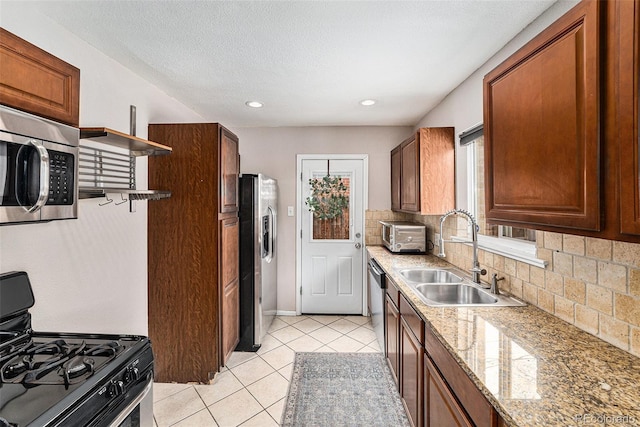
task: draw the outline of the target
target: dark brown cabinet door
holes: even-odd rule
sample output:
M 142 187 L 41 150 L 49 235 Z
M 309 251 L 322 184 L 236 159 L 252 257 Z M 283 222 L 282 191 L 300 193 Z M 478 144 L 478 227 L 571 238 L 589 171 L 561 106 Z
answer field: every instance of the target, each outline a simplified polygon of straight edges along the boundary
M 401 210 L 405 211 L 416 212 L 420 211 L 419 151 L 419 142 L 416 135 L 401 144 L 401 183 L 400 192 Z
M 454 127 L 440 127 L 438 128 L 420 128 L 419 133 L 420 148 L 419 146 L 420 212 L 424 215 L 430 215 L 443 214 L 448 211 L 455 208 L 455 158 Z
M 385 350 L 387 361 L 396 384 L 399 384 L 399 339 L 400 317 L 398 309 L 388 295 L 385 295 L 386 306 L 385 311 L 386 320 L 385 325 Z
M 424 413 L 425 421 L 424 425 L 428 427 L 470 427 L 474 424 L 469 420 L 464 411 L 431 361 L 425 354 L 424 361 L 424 383 L 425 387 L 424 402 Z
M 231 355 L 239 341 L 239 221 L 237 217 L 220 221 L 220 252 L 221 278 L 220 283 L 222 300 L 221 304 L 222 310 L 221 334 L 222 342 L 222 363 L 226 365 L 227 360 Z
M 391 151 L 391 210 L 397 211 L 401 209 L 401 169 L 402 153 L 400 145 Z
M 149 335 L 153 343 L 155 359 L 155 380 L 161 382 L 209 382 L 220 365 L 219 326 L 220 300 L 218 283 L 219 275 L 218 250 L 219 226 L 210 213 L 218 211 L 217 200 L 218 126 L 210 124 L 151 124 L 148 129 L 149 139 L 173 147 L 172 155 L 149 157 L 149 185 L 153 188 L 166 188 L 172 192 L 172 198 L 148 203 L 148 301 Z
M 599 231 L 601 227 L 600 214 L 601 192 L 600 183 L 600 54 L 599 50 L 602 2 L 583 1 L 554 23 L 486 76 L 484 80 L 484 114 L 487 220 L 505 224 L 553 226 L 566 229 Z
M 621 188 L 620 199 L 620 232 L 625 234 L 640 235 L 640 136 L 638 127 L 640 112 L 639 82 L 640 68 L 640 1 L 617 1 L 617 9 L 619 45 L 618 55 L 619 59 L 618 96 L 618 111 L 620 123 L 619 129 L 620 169 Z
M 239 160 L 238 141 L 237 137 L 225 129 L 221 127 L 220 144 L 220 213 L 238 212 L 238 188 L 239 166 Z
M 455 161 L 454 128 L 450 127 L 439 127 L 437 128 L 421 128 L 412 136 L 403 142 L 391 151 L 391 198 L 392 210 L 427 215 L 442 214 L 455 207 Z
M 422 371 L 423 367 L 424 350 L 420 342 L 414 335 L 405 320 L 401 317 L 400 325 L 401 345 L 401 358 L 400 367 L 401 371 L 400 388 L 400 394 L 408 416 L 410 421 L 413 426 L 422 426 L 423 387 L 422 385 L 423 375 Z
M 238 139 L 217 123 L 196 123 L 192 124 L 150 124 L 149 139 L 173 147 L 173 154 L 165 156 L 154 156 L 149 159 L 149 186 L 159 188 L 165 188 L 173 192 L 170 199 L 148 203 L 148 292 L 149 334 L 154 346 L 156 379 L 163 382 L 208 382 L 224 363 L 239 340 L 239 267 L 237 206 L 227 205 L 228 212 L 215 219 L 222 210 L 218 191 L 225 187 L 221 182 L 223 177 L 229 178 L 226 193 L 230 203 L 237 198 Z M 223 164 L 226 172 L 220 171 Z M 223 154 L 227 160 L 219 159 Z

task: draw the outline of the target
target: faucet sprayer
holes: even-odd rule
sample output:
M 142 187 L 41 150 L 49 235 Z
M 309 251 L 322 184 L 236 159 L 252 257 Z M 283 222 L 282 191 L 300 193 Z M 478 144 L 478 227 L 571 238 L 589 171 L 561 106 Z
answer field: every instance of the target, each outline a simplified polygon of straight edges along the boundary
M 481 269 L 478 259 L 478 243 L 477 235 L 479 228 L 473 215 L 468 211 L 460 209 L 454 209 L 445 213 L 440 219 L 440 226 L 439 253 L 436 255 L 440 257 L 445 257 L 444 244 L 445 242 L 458 243 L 472 243 L 473 247 L 473 266 L 470 270 L 473 275 L 473 281 L 478 284 L 480 284 L 480 276 L 487 273 L 485 269 Z M 471 237 L 471 241 L 462 241 L 445 240 L 443 237 L 443 227 L 444 221 L 450 216 L 459 214 L 465 216 L 469 222 L 472 230 Z

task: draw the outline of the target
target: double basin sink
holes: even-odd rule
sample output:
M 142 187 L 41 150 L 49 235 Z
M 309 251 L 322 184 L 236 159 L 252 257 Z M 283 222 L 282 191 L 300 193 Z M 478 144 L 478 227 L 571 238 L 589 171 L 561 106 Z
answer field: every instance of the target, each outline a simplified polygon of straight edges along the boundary
M 461 275 L 455 273 L 450 269 L 422 268 L 407 268 L 398 270 L 399 274 L 403 277 L 409 286 L 424 303 L 430 306 L 465 306 L 490 307 L 523 306 L 527 304 L 509 296 L 498 294 L 493 294 Z

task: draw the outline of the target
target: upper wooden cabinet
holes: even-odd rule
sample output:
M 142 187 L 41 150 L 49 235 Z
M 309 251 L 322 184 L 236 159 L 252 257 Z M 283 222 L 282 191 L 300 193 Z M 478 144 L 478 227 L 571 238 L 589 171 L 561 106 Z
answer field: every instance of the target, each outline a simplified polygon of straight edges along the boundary
M 616 240 L 640 242 L 640 143 L 638 131 L 639 103 L 640 0 L 616 0 L 606 1 L 584 0 L 485 77 L 484 82 L 485 167 L 487 220 L 494 223 Z
M 220 195 L 220 213 L 238 212 L 239 159 L 238 138 L 233 133 L 220 126 L 220 132 L 219 136 L 220 144 Z
M 0 103 L 12 107 L 73 126 L 78 127 L 79 123 L 79 104 L 80 70 L 0 27 Z
M 619 120 L 620 180 L 620 231 L 627 234 L 640 235 L 640 138 L 639 130 L 640 102 L 639 96 L 640 86 L 640 1 L 621 1 L 617 3 L 615 12 L 618 20 L 618 31 L 612 33 L 619 36 L 616 41 L 618 64 L 616 78 L 617 108 Z
M 401 178 L 402 156 L 402 144 L 391 150 L 391 207 L 393 211 L 399 211 L 402 209 L 401 204 L 401 197 L 402 185 Z
M 584 1 L 572 9 L 486 76 L 484 80 L 484 114 L 487 220 L 504 223 L 560 226 L 570 229 L 600 231 L 600 133 L 599 119 L 600 71 L 599 67 L 601 4 L 595 1 Z
M 440 128 L 421 128 L 412 136 L 391 151 L 391 190 L 392 210 L 425 214 L 441 214 L 455 207 L 455 175 L 454 130 L 451 126 Z

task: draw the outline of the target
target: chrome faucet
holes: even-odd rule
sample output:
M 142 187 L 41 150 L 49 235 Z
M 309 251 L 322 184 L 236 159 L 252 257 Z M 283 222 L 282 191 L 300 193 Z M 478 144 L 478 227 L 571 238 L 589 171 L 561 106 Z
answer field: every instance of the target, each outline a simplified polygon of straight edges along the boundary
M 486 269 L 481 269 L 478 259 L 478 242 L 477 233 L 479 228 L 475 219 L 471 213 L 465 210 L 459 209 L 453 209 L 444 214 L 440 219 L 440 235 L 439 244 L 440 252 L 436 255 L 440 257 L 445 257 L 444 246 L 444 242 L 459 243 L 472 243 L 473 247 L 473 267 L 468 271 L 472 272 L 473 281 L 478 284 L 480 284 L 480 276 L 487 273 Z M 472 230 L 471 237 L 471 241 L 465 240 L 456 241 L 452 240 L 444 240 L 443 235 L 443 227 L 444 221 L 450 216 L 460 214 L 466 217 L 470 224 Z
M 497 295 L 501 294 L 500 293 L 498 283 L 498 281 L 506 279 L 503 277 L 498 278 L 496 273 L 495 272 L 492 276 L 490 291 L 490 293 Z

